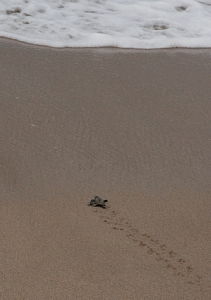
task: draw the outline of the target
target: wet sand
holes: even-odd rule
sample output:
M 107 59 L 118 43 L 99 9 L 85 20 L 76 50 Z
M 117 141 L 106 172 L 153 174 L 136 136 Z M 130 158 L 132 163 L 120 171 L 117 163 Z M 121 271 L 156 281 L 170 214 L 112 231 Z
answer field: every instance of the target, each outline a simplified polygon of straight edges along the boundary
M 145 51 L 110 49 L 54 49 L 23 44 L 1 38 L 0 45 L 1 66 L 0 71 L 0 152 L 1 260 L 0 283 L 2 300 L 25 299 L 95 299 L 192 300 L 196 299 L 211 300 L 211 167 L 211 106 L 210 102 L 211 50 L 167 50 Z M 95 194 L 109 200 L 107 209 L 88 207 L 87 203 Z

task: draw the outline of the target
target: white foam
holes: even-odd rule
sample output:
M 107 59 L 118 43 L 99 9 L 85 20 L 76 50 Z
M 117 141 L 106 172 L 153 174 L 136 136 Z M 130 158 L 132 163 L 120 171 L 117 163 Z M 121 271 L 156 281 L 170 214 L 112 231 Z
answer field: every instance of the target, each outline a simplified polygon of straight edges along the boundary
M 26 42 L 36 44 L 57 47 L 96 47 L 109 46 L 125 48 L 140 48 L 145 49 L 160 48 L 183 47 L 211 47 L 211 0 L 147 0 L 143 1 L 139 0 L 0 0 L 0 36 L 15 39 Z

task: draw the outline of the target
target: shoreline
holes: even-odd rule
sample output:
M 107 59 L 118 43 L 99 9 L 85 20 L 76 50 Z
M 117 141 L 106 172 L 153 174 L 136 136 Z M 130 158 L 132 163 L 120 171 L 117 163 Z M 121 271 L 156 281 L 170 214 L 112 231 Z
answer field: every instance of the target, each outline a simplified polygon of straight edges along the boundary
M 2 299 L 139 299 L 198 299 L 209 300 L 211 295 L 210 278 L 211 229 L 210 213 L 211 209 L 210 158 L 211 125 L 210 84 L 210 50 L 182 49 L 135 50 L 91 48 L 87 49 L 60 49 L 0 40 L 0 55 L 2 59 L 0 73 L 1 90 L 0 103 L 1 150 L 0 155 L 0 195 L 2 239 L 1 247 L 2 267 L 1 275 Z M 88 207 L 87 203 L 95 194 L 109 200 L 107 210 Z
M 49 49 L 54 50 L 52 49 L 59 50 L 87 50 L 105 50 L 115 51 L 130 52 L 153 52 L 153 51 L 157 52 L 161 51 L 163 52 L 168 51 L 172 51 L 170 50 L 177 52 L 177 51 L 185 53 L 186 51 L 199 52 L 204 52 L 206 51 L 211 52 L 211 48 L 209 47 L 200 47 L 196 48 L 186 47 L 179 47 L 159 48 L 149 48 L 151 49 L 143 48 L 126 48 L 106 46 L 81 47 L 56 47 L 39 44 L 35 44 L 18 40 L 12 38 L 0 37 L 0 42 L 7 43 L 14 43 L 19 44 L 25 46 L 30 46 L 36 48 L 40 48 Z

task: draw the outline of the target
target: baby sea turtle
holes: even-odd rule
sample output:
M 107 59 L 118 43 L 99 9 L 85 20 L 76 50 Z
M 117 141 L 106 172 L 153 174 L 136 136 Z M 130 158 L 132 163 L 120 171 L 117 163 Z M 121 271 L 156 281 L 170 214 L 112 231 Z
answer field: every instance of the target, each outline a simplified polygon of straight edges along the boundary
M 95 206 L 93 207 L 98 206 L 99 206 L 105 209 L 106 207 L 106 202 L 108 202 L 108 200 L 104 200 L 101 198 L 97 196 L 95 196 L 92 200 L 91 198 L 89 205 L 91 206 Z

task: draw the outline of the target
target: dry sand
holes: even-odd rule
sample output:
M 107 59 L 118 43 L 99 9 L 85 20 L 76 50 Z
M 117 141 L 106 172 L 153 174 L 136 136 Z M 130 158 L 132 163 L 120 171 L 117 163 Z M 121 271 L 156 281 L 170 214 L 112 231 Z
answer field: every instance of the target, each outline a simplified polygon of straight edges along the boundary
M 135 51 L 112 49 L 53 49 L 28 45 L 1 39 L 0 48 L 0 147 L 1 269 L 0 274 L 1 300 L 95 299 L 148 300 L 211 300 L 211 167 L 211 85 L 211 50 L 175 50 Z M 86 205 L 95 194 L 110 200 L 108 209 L 93 208 Z

